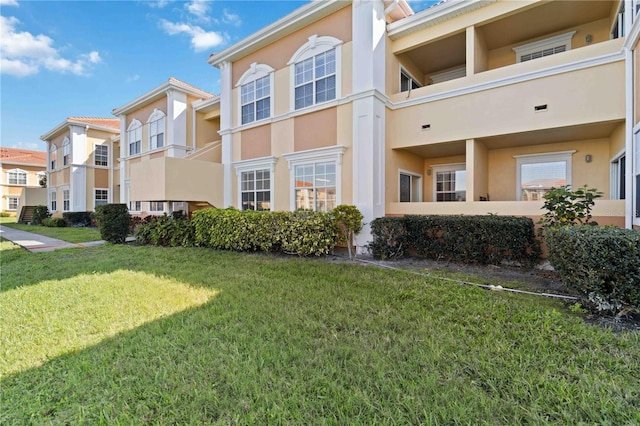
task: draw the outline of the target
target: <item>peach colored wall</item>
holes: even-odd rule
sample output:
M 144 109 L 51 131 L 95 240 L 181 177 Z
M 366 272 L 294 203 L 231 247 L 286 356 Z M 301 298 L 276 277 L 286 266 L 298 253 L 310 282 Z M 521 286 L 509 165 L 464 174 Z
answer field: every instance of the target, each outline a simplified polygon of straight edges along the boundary
M 71 168 L 67 167 L 66 168 L 62 170 L 62 182 L 58 182 L 58 185 L 62 185 L 67 184 L 67 186 L 70 182 L 70 169 Z
M 488 197 L 488 176 L 489 172 L 488 163 L 488 151 L 486 147 L 481 141 L 473 140 L 469 140 L 467 143 L 467 158 L 471 155 L 472 161 L 472 170 L 467 170 L 467 179 L 472 178 L 472 188 L 467 187 L 467 199 L 471 199 L 471 195 L 473 201 L 480 201 L 480 197 Z
M 294 118 L 294 152 L 336 145 L 337 119 L 337 108 L 331 108 L 308 114 L 301 115 Z
M 148 155 L 148 159 L 152 159 L 164 157 L 166 153 L 165 151 L 161 151 L 163 152 L 152 153 Z
M 485 71 L 488 69 L 488 52 L 485 40 L 484 35 L 481 28 L 474 28 L 473 32 L 475 36 L 473 40 L 474 46 L 474 68 L 473 73 L 477 73 Z
M 68 126 L 64 131 L 57 136 L 53 138 L 50 140 L 52 144 L 54 144 L 57 148 L 60 151 L 65 137 L 69 137 L 71 140 Z M 59 153 L 60 160 L 61 159 L 62 153 L 61 151 Z
M 210 142 L 221 140 L 221 138 L 218 132 L 220 129 L 220 121 L 219 117 L 208 120 L 204 119 L 204 114 L 198 113 L 196 121 L 196 146 L 198 150 Z
M 307 42 L 310 36 L 316 34 L 320 36 L 330 35 L 339 39 L 346 43 L 351 41 L 351 7 L 346 7 L 336 12 L 293 33 L 249 55 L 234 62 L 232 69 L 232 83 L 235 86 L 241 76 L 246 72 L 250 65 L 254 62 L 266 64 L 277 70 L 288 67 L 287 63 L 298 49 Z
M 94 169 L 94 183 L 96 187 L 103 188 L 108 188 L 109 186 L 109 171 L 106 169 Z
M 425 179 L 424 160 L 420 157 L 404 151 L 397 151 L 386 149 L 386 161 L 385 198 L 387 203 L 392 202 L 399 202 L 399 171 L 402 170 L 408 171 L 422 176 L 422 200 L 425 200 Z
M 625 123 L 620 123 L 613 131 L 610 137 L 610 157 L 613 157 L 617 155 L 621 152 L 625 150 L 626 139 L 625 136 Z
M 269 156 L 271 155 L 271 125 L 264 125 L 262 126 L 256 127 L 246 130 L 241 133 L 241 159 L 244 160 Z
M 145 152 L 149 150 L 148 126 L 146 124 L 150 116 L 156 108 L 166 114 L 167 110 L 167 99 L 164 95 L 162 98 L 152 103 L 132 112 L 128 114 L 127 113 L 125 131 L 133 120 L 136 119 L 142 123 L 142 129 L 141 152 Z M 127 135 L 121 136 L 126 139 Z

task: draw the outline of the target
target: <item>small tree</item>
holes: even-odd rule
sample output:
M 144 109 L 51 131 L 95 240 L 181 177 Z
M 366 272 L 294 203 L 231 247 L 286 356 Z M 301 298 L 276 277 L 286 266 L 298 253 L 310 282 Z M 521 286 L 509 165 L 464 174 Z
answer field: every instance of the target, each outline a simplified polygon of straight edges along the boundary
M 40 186 L 40 187 L 45 188 L 47 187 L 47 177 L 46 175 L 42 175 L 38 182 Z
M 363 216 L 359 210 L 353 205 L 339 205 L 332 212 L 339 231 L 339 235 L 338 237 L 340 242 L 346 242 L 348 248 L 349 258 L 353 259 L 352 248 L 355 236 L 359 233 L 363 226 Z
M 49 211 L 47 206 L 43 205 L 38 205 L 33 208 L 35 209 L 34 210 L 32 220 L 32 224 L 35 225 L 41 225 L 43 224 L 43 220 L 48 218 L 51 217 L 51 213 Z
M 601 197 L 603 193 L 594 188 L 588 188 L 586 185 L 574 191 L 571 190 L 571 185 L 566 185 L 558 188 L 552 187 L 543 197 L 545 201 L 542 208 L 547 210 L 538 223 L 543 227 L 538 232 L 543 233 L 545 229 L 568 225 L 597 225 L 597 222 L 592 222 L 591 209 L 595 203 L 595 199 Z
M 107 204 L 96 207 L 95 216 L 102 239 L 115 244 L 122 244 L 124 243 L 129 232 L 130 224 L 130 215 L 126 204 Z

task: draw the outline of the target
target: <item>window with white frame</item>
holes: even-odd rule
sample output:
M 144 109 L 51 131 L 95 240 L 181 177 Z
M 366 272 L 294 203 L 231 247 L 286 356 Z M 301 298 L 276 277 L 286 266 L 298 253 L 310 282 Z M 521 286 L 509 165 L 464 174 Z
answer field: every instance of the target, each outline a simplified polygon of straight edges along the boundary
M 247 71 L 240 78 L 236 86 L 240 88 L 239 93 L 239 102 L 240 108 L 239 113 L 241 124 L 247 124 L 265 119 L 271 117 L 273 104 L 271 100 L 272 96 L 273 82 L 273 68 L 265 64 L 252 63 Z
M 516 199 L 523 201 L 533 201 L 542 200 L 544 195 L 552 188 L 571 184 L 571 171 L 572 155 L 576 151 L 554 152 L 553 153 L 526 155 L 519 155 L 515 156 L 517 169 L 517 190 Z
M 62 190 L 63 200 L 63 211 L 65 211 L 65 212 L 70 210 L 70 193 L 69 189 L 64 189 Z
M 576 32 L 575 30 L 570 32 L 566 33 L 513 48 L 517 58 L 518 63 L 556 54 L 571 50 L 571 41 Z
M 65 137 L 62 147 L 63 153 L 63 166 L 66 166 L 70 164 L 71 150 L 70 141 L 68 137 Z
M 621 1 L 620 5 L 613 23 L 610 33 L 610 38 L 615 39 L 620 38 L 625 36 L 625 30 L 624 26 L 625 22 L 625 1 Z
M 57 153 L 57 149 L 56 145 L 52 143 L 50 147 L 50 170 L 55 170 L 56 168 Z
M 50 208 L 52 212 L 57 211 L 57 196 L 56 191 L 52 191 L 51 193 L 50 191 Z
M 434 178 L 434 200 L 437 202 L 455 202 L 466 201 L 466 167 L 464 163 L 433 166 Z
M 617 156 L 611 163 L 611 199 L 617 199 L 621 200 L 626 198 L 626 156 L 623 152 L 622 154 Z
M 109 145 L 95 145 L 94 152 L 94 164 L 97 166 L 108 166 L 109 149 Z
M 17 210 L 18 206 L 19 198 L 17 197 L 8 197 L 7 202 L 7 210 Z
M 188 204 L 190 203 L 183 201 L 176 201 L 178 202 L 173 202 L 172 207 L 172 211 L 175 212 L 181 211 L 185 214 L 189 213 L 188 212 Z
M 289 62 L 292 69 L 293 90 L 292 107 L 296 110 L 333 100 L 340 96 L 340 59 L 342 42 L 334 37 L 314 35 L 310 37 L 308 42 L 297 51 Z
M 127 140 L 129 148 L 129 155 L 133 155 L 140 154 L 141 149 L 142 126 L 141 122 L 136 119 L 134 119 L 129 126 L 127 130 Z
M 7 180 L 9 185 L 27 185 L 27 172 L 23 170 L 19 169 L 14 169 L 7 171 Z
M 161 111 L 155 108 L 148 121 L 149 129 L 149 149 L 151 150 L 160 148 L 164 146 L 165 122 L 165 114 Z
M 405 70 L 401 67 L 400 76 L 400 92 L 404 92 L 422 87 L 422 84 L 420 83 Z
M 109 204 L 108 203 L 109 190 L 107 189 L 95 189 L 94 192 L 95 196 L 94 197 L 94 206 L 97 207 L 101 205 Z
M 421 202 L 422 182 L 422 177 L 416 174 L 404 171 L 399 171 L 399 202 Z
M 129 210 L 132 211 L 138 212 L 142 211 L 142 206 L 140 201 L 130 201 L 129 204 Z
M 266 169 L 250 171 L 241 172 L 241 210 L 247 210 L 268 211 L 271 207 L 270 170 Z
M 149 204 L 149 211 L 154 212 L 164 212 L 164 202 L 162 201 L 150 201 Z

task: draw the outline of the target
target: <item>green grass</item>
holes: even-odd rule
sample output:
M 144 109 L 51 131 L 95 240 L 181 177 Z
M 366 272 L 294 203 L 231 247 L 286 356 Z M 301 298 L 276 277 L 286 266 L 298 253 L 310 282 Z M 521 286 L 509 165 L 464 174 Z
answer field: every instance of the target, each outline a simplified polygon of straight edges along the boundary
M 13 223 L 17 222 L 16 221 L 16 217 L 14 216 L 11 216 L 7 217 L 0 217 L 0 224 Z
M 96 228 L 74 227 L 65 227 L 61 228 L 55 227 L 47 227 L 39 225 L 34 225 L 20 224 L 13 222 L 15 223 L 1 223 L 5 226 L 49 237 L 58 239 L 72 243 L 82 243 L 101 240 L 100 233 Z
M 638 424 L 640 420 L 640 334 L 616 333 L 589 325 L 554 301 L 443 283 L 434 278 L 352 264 L 330 264 L 321 260 L 248 255 L 200 249 L 172 249 L 113 245 L 33 254 L 2 243 L 2 275 L 0 343 L 3 375 L 0 385 L 0 424 L 367 424 Z

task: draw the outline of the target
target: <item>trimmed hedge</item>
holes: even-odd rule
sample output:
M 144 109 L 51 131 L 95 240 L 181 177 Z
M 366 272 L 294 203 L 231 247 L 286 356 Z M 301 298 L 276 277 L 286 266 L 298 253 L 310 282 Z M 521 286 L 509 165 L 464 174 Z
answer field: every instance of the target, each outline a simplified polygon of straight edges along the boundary
M 532 266 L 539 256 L 540 252 L 539 244 L 535 237 L 534 224 L 530 218 L 492 215 L 484 216 L 434 216 L 409 215 L 402 217 L 386 217 L 375 219 L 371 224 L 373 240 L 369 247 L 373 255 L 378 258 L 389 259 L 401 257 L 406 252 L 429 258 L 480 264 L 499 264 L 503 261 L 512 261 L 519 262 L 527 266 Z
M 66 222 L 67 225 L 73 227 L 88 227 L 92 225 L 92 212 L 64 212 L 62 216 Z
M 140 220 L 136 227 L 135 232 L 136 242 L 140 244 L 159 246 L 179 247 L 178 246 L 190 247 L 195 245 L 195 234 L 193 225 L 182 211 L 177 211 L 169 215 L 165 214 L 162 216 L 150 216 Z
M 51 213 L 49 211 L 47 206 L 43 205 L 38 205 L 33 208 L 35 209 L 34 210 L 32 220 L 32 224 L 35 225 L 42 225 L 44 219 L 51 217 Z
M 64 218 L 45 218 L 42 222 L 43 225 L 47 227 L 66 227 L 67 223 Z
M 124 243 L 129 232 L 130 222 L 130 215 L 126 204 L 105 204 L 97 207 L 94 215 L 96 219 L 97 223 L 102 239 L 111 243 L 120 244 Z
M 560 274 L 564 283 L 581 292 L 598 310 L 617 311 L 625 309 L 640 310 L 640 232 L 612 227 L 601 227 L 586 225 L 582 226 L 551 228 L 546 235 L 549 261 Z

